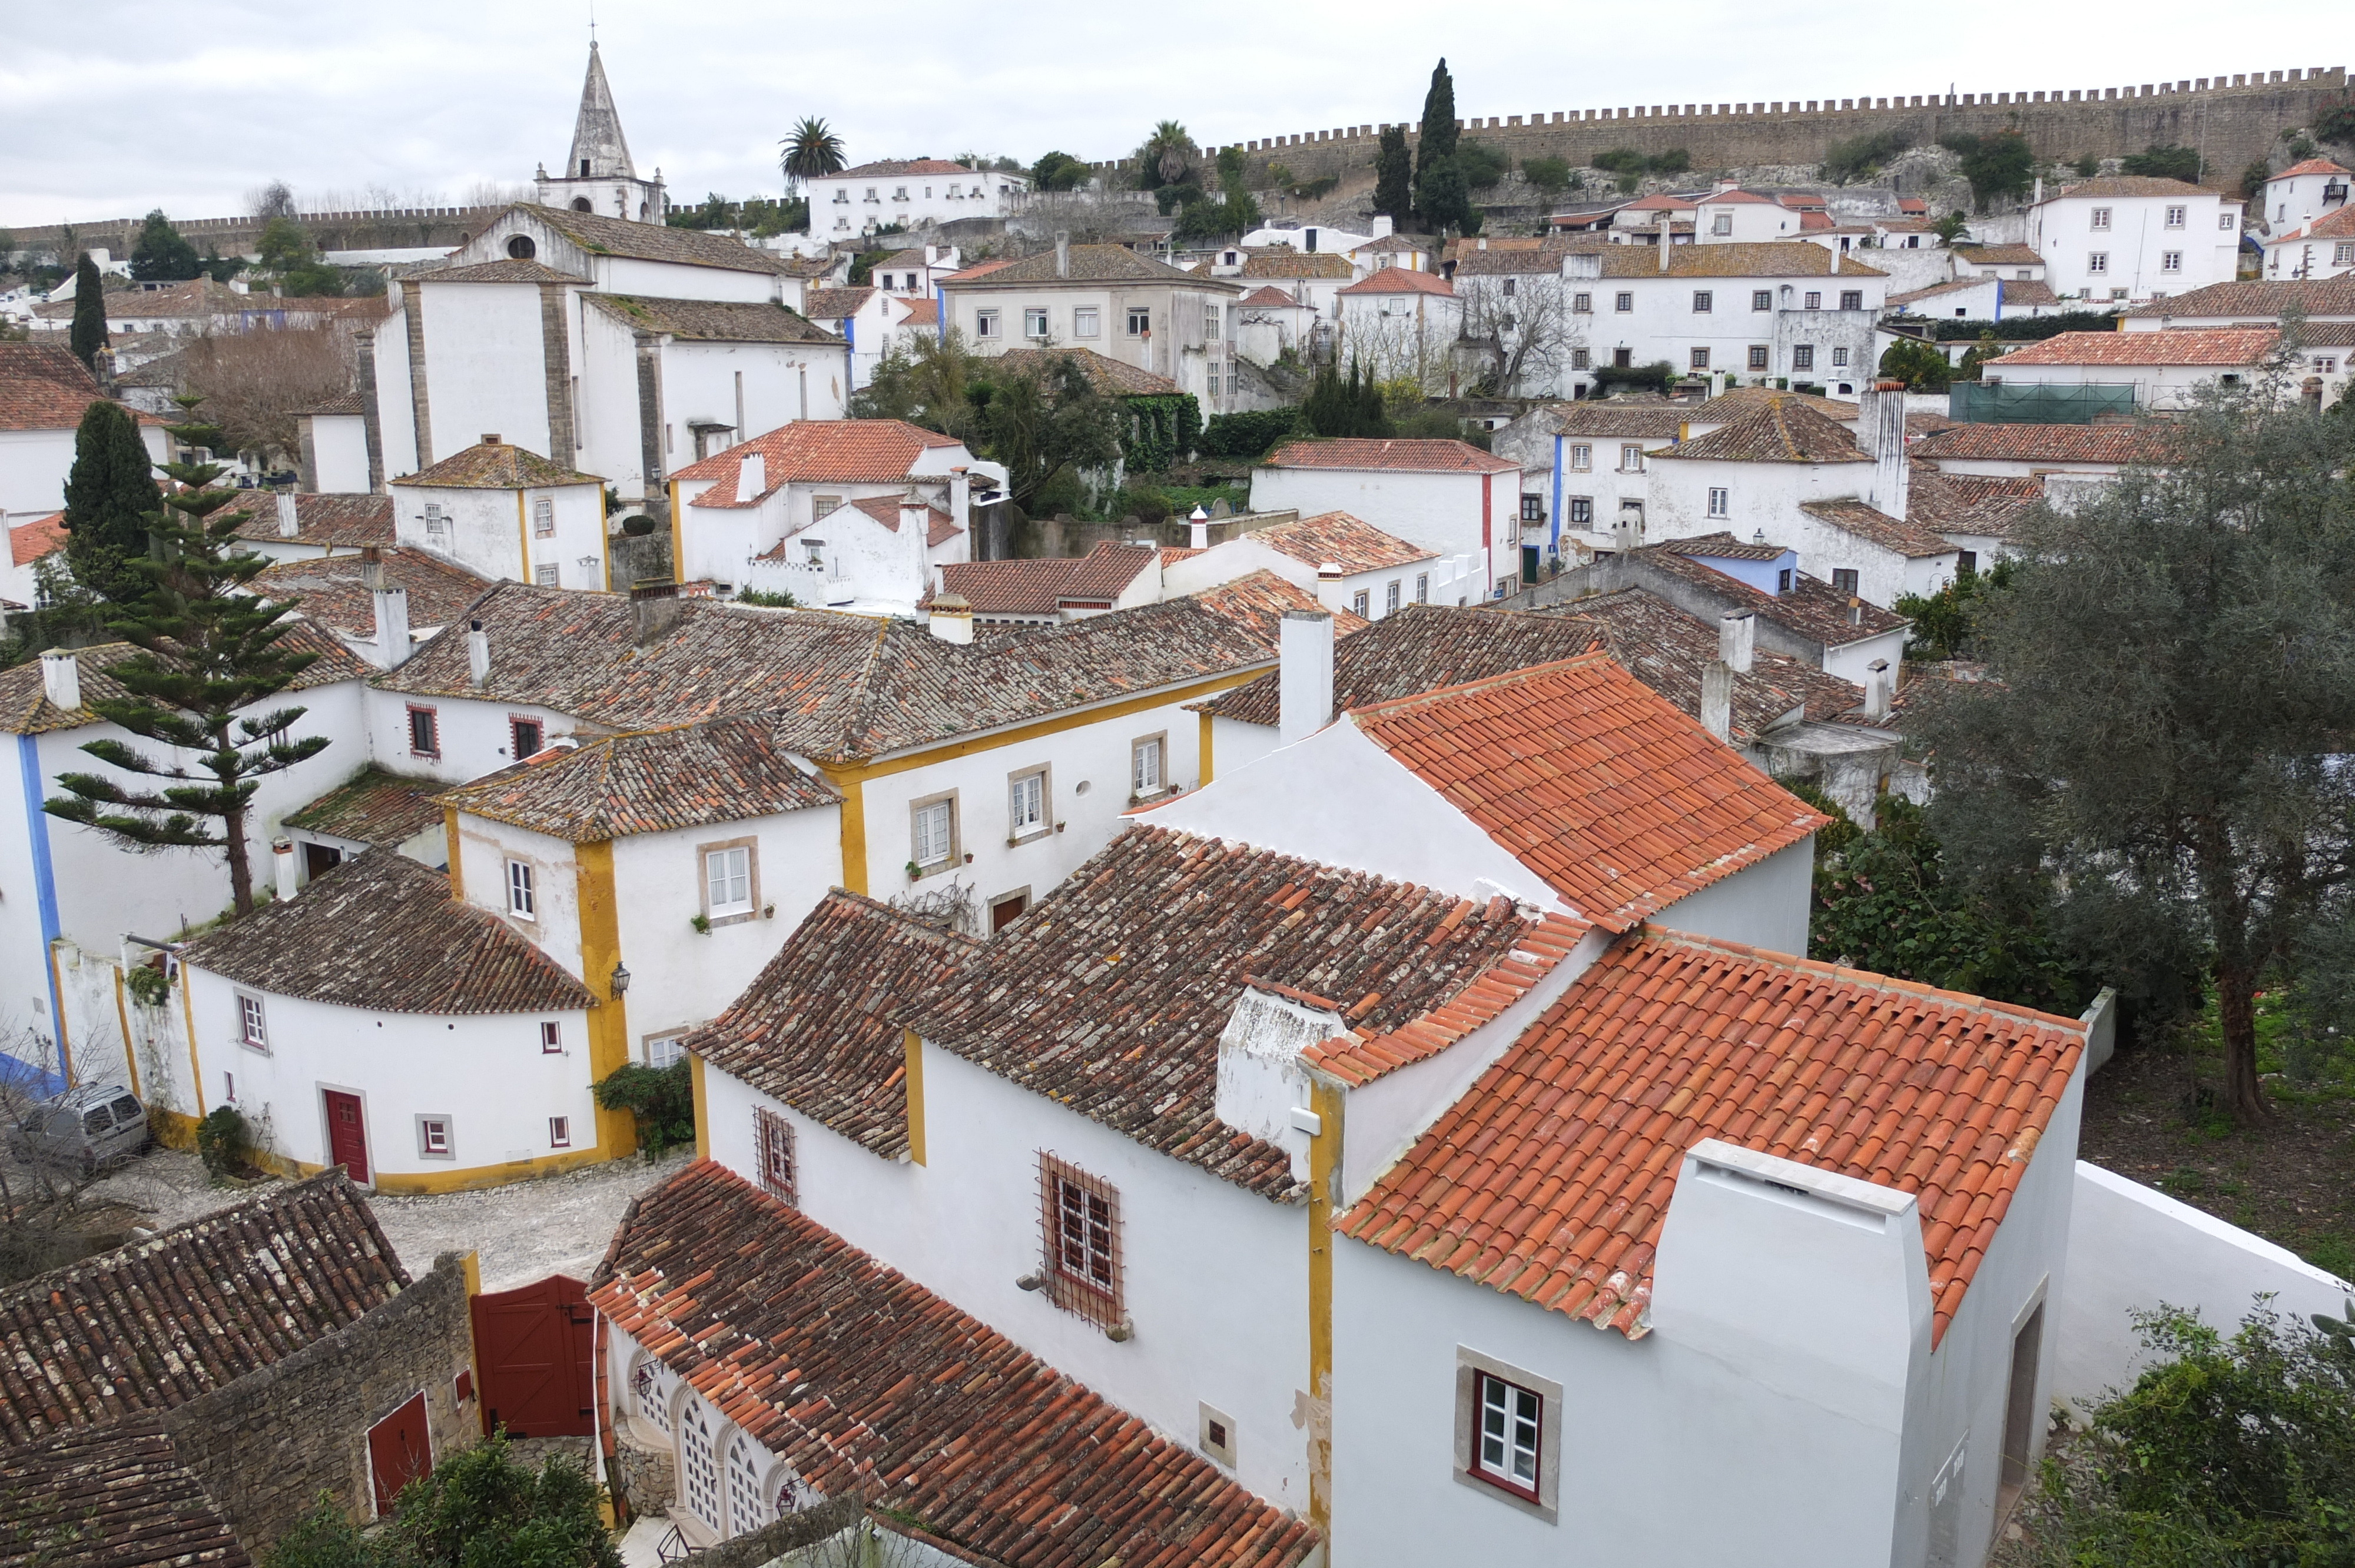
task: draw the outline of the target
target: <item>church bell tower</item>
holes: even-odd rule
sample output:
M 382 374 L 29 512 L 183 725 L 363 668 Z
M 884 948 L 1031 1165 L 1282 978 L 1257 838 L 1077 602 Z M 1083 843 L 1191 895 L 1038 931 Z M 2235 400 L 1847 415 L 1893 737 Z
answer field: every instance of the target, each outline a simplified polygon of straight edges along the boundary
M 659 168 L 651 180 L 637 177 L 596 44 L 593 38 L 569 157 L 554 176 L 542 165 L 535 175 L 538 204 L 628 220 L 662 224 L 668 209 Z

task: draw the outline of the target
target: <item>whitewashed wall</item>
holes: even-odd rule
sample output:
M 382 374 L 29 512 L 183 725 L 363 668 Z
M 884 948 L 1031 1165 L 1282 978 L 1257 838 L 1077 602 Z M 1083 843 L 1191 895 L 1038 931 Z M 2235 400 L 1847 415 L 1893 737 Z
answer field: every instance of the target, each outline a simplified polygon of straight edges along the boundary
M 466 782 L 520 759 L 509 756 L 513 744 L 512 719 L 527 718 L 541 724 L 543 740 L 580 731 L 596 735 L 559 711 L 528 704 L 515 705 L 440 694 L 419 695 L 369 686 L 363 694 L 367 719 L 367 757 L 389 772 L 456 783 Z M 441 755 L 432 758 L 411 751 L 409 713 L 411 706 L 432 708 L 436 718 Z M 361 759 L 347 752 L 342 759 L 346 773 L 357 768 Z M 496 672 L 501 648 L 494 631 L 491 652 Z
M 1254 512 L 1295 509 L 1305 517 L 1339 509 L 1414 545 L 1447 556 L 1476 556 L 1475 581 L 1458 587 L 1474 603 L 1485 597 L 1483 586 L 1518 570 L 1513 554 L 1518 535 L 1519 480 L 1514 471 L 1438 474 L 1379 471 L 1260 468 L 1252 470 L 1251 506 Z
M 551 453 L 539 291 L 529 285 L 479 283 L 429 283 L 414 288 L 421 305 L 432 451 L 437 461 L 474 445 L 485 432 L 569 464 L 570 453 Z M 379 366 L 378 387 L 385 385 Z
M 321 493 L 366 493 L 370 490 L 365 417 L 356 415 L 317 415 L 307 418 L 313 438 L 316 483 Z
M 464 814 L 459 817 L 458 865 L 461 895 L 469 903 L 494 913 L 575 977 L 583 976 L 580 869 L 573 843 L 509 824 Z M 508 914 L 507 863 L 511 859 L 532 868 L 535 913 L 527 919 Z

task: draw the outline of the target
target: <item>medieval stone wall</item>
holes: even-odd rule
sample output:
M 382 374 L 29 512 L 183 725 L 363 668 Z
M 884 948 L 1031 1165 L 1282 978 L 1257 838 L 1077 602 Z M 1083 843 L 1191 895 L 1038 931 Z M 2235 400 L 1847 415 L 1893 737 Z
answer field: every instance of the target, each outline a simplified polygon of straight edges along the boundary
M 425 248 L 450 249 L 464 243 L 503 207 L 470 207 L 295 214 L 294 219 L 324 251 L 372 250 Z M 212 248 L 224 257 L 255 253 L 266 219 L 251 216 L 173 220 L 174 226 L 201 256 Z M 91 221 L 69 226 L 78 249 L 105 249 L 116 260 L 127 259 L 144 222 L 144 217 Z M 66 225 L 14 228 L 17 246 L 33 253 L 52 251 L 64 243 Z

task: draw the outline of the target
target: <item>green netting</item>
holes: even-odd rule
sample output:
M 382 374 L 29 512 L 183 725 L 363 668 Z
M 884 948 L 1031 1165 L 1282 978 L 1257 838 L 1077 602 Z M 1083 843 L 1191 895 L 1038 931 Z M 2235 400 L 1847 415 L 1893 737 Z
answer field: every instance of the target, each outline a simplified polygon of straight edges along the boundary
M 2132 386 L 2063 386 L 1955 382 L 1950 387 L 1949 418 L 1963 422 L 2049 423 L 2090 424 L 2099 416 L 2132 417 L 2137 408 Z

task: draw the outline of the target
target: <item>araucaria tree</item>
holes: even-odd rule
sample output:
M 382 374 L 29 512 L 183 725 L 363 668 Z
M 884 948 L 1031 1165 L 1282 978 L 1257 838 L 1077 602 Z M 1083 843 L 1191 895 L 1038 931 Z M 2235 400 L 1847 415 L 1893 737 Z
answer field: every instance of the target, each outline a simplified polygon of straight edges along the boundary
M 2249 387 L 2211 387 L 2169 429 L 2175 455 L 2165 471 L 2132 470 L 2071 514 L 2039 512 L 2015 535 L 2025 552 L 2008 589 L 1988 594 L 1976 626 L 1993 679 L 1949 687 L 1926 707 L 1921 737 L 1936 762 L 1933 820 L 1951 865 L 2051 906 L 2057 932 L 2078 951 L 2127 980 L 2204 969 L 2219 1003 L 2228 1107 L 2243 1120 L 2264 1117 L 2254 1004 L 2261 987 L 2286 980 L 2295 994 L 2345 997 L 2355 990 L 2355 896 L 2349 881 L 2355 843 L 2355 770 L 2346 759 L 2355 725 L 2355 498 L 2350 498 L 2349 426 L 2295 406 L 2280 366 Z
M 75 302 L 69 340 L 69 350 L 87 366 L 96 370 L 96 354 L 109 343 L 101 279 L 94 260 L 85 251 L 77 261 Z
M 161 493 L 152 475 L 154 466 L 133 415 L 120 404 L 98 399 L 86 408 L 76 433 L 76 455 L 65 486 L 62 524 L 68 535 L 66 556 L 75 580 L 91 592 L 119 604 L 144 591 L 146 580 L 130 563 L 147 556 L 151 517 L 162 503 Z
M 106 675 L 125 693 L 119 698 L 86 694 L 83 706 L 133 736 L 173 749 L 158 756 L 114 737 L 91 740 L 80 748 L 116 771 L 158 781 L 152 787 L 126 787 L 109 773 L 68 773 L 58 779 L 68 794 L 45 801 L 48 813 L 82 824 L 136 852 L 189 848 L 220 853 L 229 868 L 236 913 L 250 913 L 254 898 L 246 835 L 250 805 L 262 778 L 290 768 L 326 748 L 328 738 L 294 733 L 306 710 L 299 705 L 258 712 L 256 705 L 287 688 L 318 655 L 282 649 L 295 599 L 264 602 L 246 586 L 269 562 L 240 546 L 230 493 L 210 488 L 224 470 L 212 463 L 174 463 L 165 471 L 178 485 L 152 520 L 150 555 L 134 565 L 144 585 L 133 598 L 116 601 L 109 630 L 141 651 L 109 665 Z

